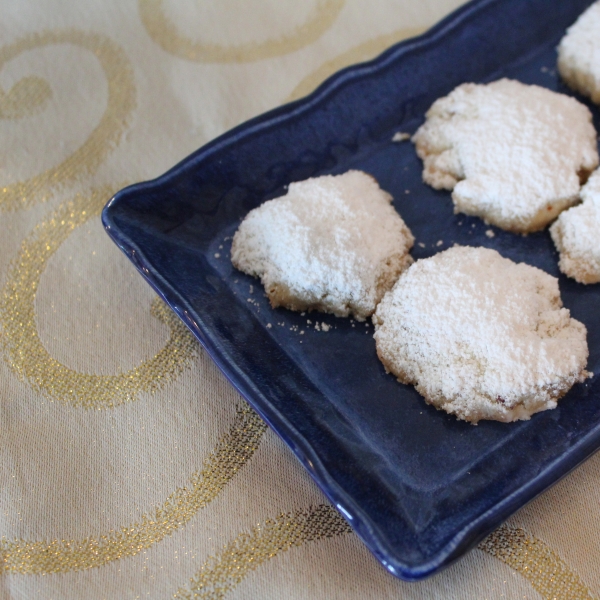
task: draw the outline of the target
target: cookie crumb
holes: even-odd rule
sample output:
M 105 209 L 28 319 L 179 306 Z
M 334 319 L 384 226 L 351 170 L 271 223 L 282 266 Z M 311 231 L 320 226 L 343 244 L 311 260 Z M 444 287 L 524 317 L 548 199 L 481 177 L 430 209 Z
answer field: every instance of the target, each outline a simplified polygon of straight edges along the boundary
M 410 134 L 405 132 L 396 132 L 392 138 L 392 142 L 402 142 L 410 139 Z
M 321 325 L 322 331 L 327 332 L 329 331 L 331 327 L 327 324 L 324 322 L 322 322 Z
M 494 238 L 495 236 L 495 234 L 493 230 L 489 229 L 485 231 L 485 235 L 489 238 Z

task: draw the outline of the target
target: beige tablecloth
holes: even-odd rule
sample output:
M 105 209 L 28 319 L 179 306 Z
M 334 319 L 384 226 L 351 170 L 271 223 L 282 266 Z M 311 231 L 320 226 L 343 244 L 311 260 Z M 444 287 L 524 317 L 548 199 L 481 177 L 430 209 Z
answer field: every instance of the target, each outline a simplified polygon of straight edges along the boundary
M 524 510 L 455 566 L 425 582 L 408 585 L 385 572 L 332 508 L 288 450 L 240 398 L 185 329 L 160 302 L 102 230 L 99 213 L 106 200 L 124 184 L 155 177 L 213 137 L 259 113 L 307 93 L 337 68 L 372 57 L 391 43 L 424 30 L 460 4 L 460 0 L 150 0 L 23 0 L 0 3 L 0 446 L 0 598 L 5 599 L 264 598 L 283 599 L 320 598 L 357 599 L 590 598 L 600 594 L 600 456 L 593 459 Z

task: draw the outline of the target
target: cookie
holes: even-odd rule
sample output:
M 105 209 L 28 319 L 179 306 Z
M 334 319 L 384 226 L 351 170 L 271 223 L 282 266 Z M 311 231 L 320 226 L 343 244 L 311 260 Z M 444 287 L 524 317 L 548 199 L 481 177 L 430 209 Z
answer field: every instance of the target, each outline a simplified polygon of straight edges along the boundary
M 373 316 L 377 354 L 388 372 L 393 373 L 402 383 L 414 385 L 427 402 L 464 420 L 476 423 L 483 418 L 507 422 L 529 419 L 532 414 L 556 407 L 558 401 L 573 385 L 589 376 L 585 369 L 588 357 L 587 332 L 583 324 L 571 318 L 568 310 L 562 306 L 557 279 L 538 269 L 523 263 L 517 264 L 490 249 L 455 246 L 430 258 L 417 261 L 401 276 L 391 291 L 386 294 Z
M 594 102 L 600 105 L 600 2 L 596 2 L 587 9 L 567 31 L 566 35 L 562 39 L 558 47 L 558 70 L 562 78 L 571 88 L 585 96 L 589 97 Z
M 391 288 L 399 276 L 413 261 L 408 253 L 414 242 L 412 234 L 391 204 L 392 197 L 381 189 L 372 177 L 360 171 L 350 171 L 342 175 L 318 177 L 291 184 L 286 195 L 266 202 L 248 214 L 234 236 L 231 255 L 234 266 L 244 272 L 260 278 L 272 307 L 282 306 L 295 311 L 318 310 L 340 316 L 352 315 L 360 321 L 371 315 L 385 292 Z
M 562 211 L 577 202 L 581 184 L 598 164 L 596 134 L 589 109 L 573 98 L 533 85 L 526 85 L 513 80 L 503 79 L 486 85 L 468 83 L 459 86 L 447 96 L 437 100 L 426 114 L 426 121 L 413 137 L 418 155 L 424 161 L 423 180 L 434 188 L 451 190 L 456 212 L 481 217 L 487 222 L 509 231 L 525 233 L 543 229 Z
M 582 190 L 581 195 L 583 203 L 562 213 L 549 230 L 556 247 L 560 254 L 559 267 L 562 272 L 580 283 L 589 284 L 600 282 L 600 170 L 596 170 Z

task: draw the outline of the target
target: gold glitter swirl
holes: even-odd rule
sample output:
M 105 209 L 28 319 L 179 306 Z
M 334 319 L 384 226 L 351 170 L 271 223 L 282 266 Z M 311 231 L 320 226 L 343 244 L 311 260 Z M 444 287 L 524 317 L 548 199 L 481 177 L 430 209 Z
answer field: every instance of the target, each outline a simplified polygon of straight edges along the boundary
M 105 74 L 108 85 L 108 100 L 107 107 L 100 121 L 82 146 L 57 166 L 46 170 L 32 178 L 0 188 L 0 211 L 12 211 L 29 207 L 39 202 L 46 201 L 56 189 L 81 177 L 93 174 L 109 153 L 119 142 L 136 104 L 133 70 L 123 50 L 109 38 L 102 35 L 74 30 L 58 30 L 31 34 L 21 38 L 12 44 L 0 48 L 0 70 L 8 62 L 24 52 L 56 44 L 71 44 L 92 52 L 98 60 Z M 40 107 L 47 92 L 41 90 L 45 87 L 39 78 L 27 78 L 18 82 L 5 99 L 4 109 L 11 116 L 28 114 L 19 111 Z
M 97 409 L 108 409 L 136 399 L 143 392 L 154 393 L 176 378 L 190 363 L 197 351 L 198 345 L 193 336 L 175 315 L 157 298 L 150 312 L 170 328 L 170 336 L 164 347 L 153 357 L 131 370 L 114 375 L 101 375 L 81 373 L 62 364 L 52 357 L 41 342 L 36 326 L 35 299 L 41 276 L 49 260 L 61 245 L 76 228 L 99 215 L 102 208 L 115 190 L 111 187 L 104 187 L 93 191 L 90 195 L 78 195 L 73 199 L 62 204 L 23 241 L 20 252 L 9 268 L 4 289 L 0 294 L 0 348 L 5 354 L 9 367 L 23 380 L 28 381 L 34 389 L 46 394 L 49 398 L 77 407 Z
M 142 515 L 139 521 L 97 537 L 91 537 L 81 540 L 28 541 L 22 540 L 10 541 L 5 538 L 0 539 L 0 571 L 26 575 L 35 575 L 78 571 L 101 566 L 121 558 L 133 556 L 159 542 L 188 523 L 197 512 L 212 501 L 254 454 L 266 429 L 266 425 L 248 405 L 238 407 L 236 419 L 228 433 L 223 436 L 200 470 L 191 476 L 186 486 L 173 492 L 162 505 Z
M 7 93 L 0 89 L 0 119 L 18 119 L 35 114 L 42 111 L 52 96 L 52 90 L 47 81 L 35 76 L 23 77 Z
M 274 519 L 270 519 L 252 529 L 249 534 L 243 533 L 223 548 L 221 552 L 207 559 L 197 574 L 192 578 L 188 587 L 178 589 L 173 598 L 181 600 L 202 599 L 220 600 L 243 580 L 250 572 L 280 553 L 303 544 L 325 538 L 329 538 L 349 533 L 351 528 L 338 512 L 330 505 L 320 505 L 305 510 L 282 514 Z
M 260 42 L 252 42 L 236 45 L 223 45 L 193 41 L 179 32 L 176 26 L 166 17 L 162 5 L 164 0 L 138 0 L 140 16 L 144 26 L 152 39 L 165 51 L 180 58 L 202 63 L 246 63 L 276 57 L 296 51 L 314 42 L 331 27 L 345 4 L 345 0 L 318 0 L 316 8 L 308 20 L 287 35 Z
M 190 580 L 190 584 L 177 590 L 173 598 L 180 600 L 204 599 L 220 600 L 244 580 L 248 573 L 280 553 L 308 542 L 349 533 L 352 529 L 331 505 L 321 505 L 307 510 L 283 514 L 256 527 L 248 534 L 244 533 L 224 547 L 222 551 L 206 560 L 197 574 Z M 503 525 L 480 544 L 479 548 L 502 561 L 525 577 L 545 600 L 597 600 L 575 572 L 552 550 L 541 541 L 522 530 Z
M 401 41 L 420 34 L 425 30 L 422 28 L 405 28 L 390 34 L 386 34 L 370 40 L 351 49 L 333 59 L 326 62 L 320 67 L 300 81 L 286 100 L 288 102 L 298 99 L 310 93 L 335 72 L 350 65 L 372 59 L 392 45 Z
M 527 579 L 535 590 L 546 600 L 596 600 L 580 577 L 550 548 L 543 542 L 529 534 L 523 529 L 502 525 L 479 545 L 480 549 L 499 559 Z

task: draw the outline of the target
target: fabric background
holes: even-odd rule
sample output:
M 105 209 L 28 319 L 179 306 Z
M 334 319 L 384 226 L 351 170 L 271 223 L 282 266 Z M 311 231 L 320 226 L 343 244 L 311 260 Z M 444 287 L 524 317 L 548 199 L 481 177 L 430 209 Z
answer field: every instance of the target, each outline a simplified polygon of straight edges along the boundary
M 340 67 L 373 57 L 392 43 L 423 31 L 462 3 L 458 0 L 229 0 L 86 0 L 22 0 L 0 3 L 0 433 L 0 599 L 269 598 L 443 599 L 502 598 L 592 598 L 600 596 L 600 457 L 593 458 L 521 512 L 455 566 L 422 583 L 406 584 L 388 575 L 349 530 L 283 444 L 256 417 L 186 331 L 155 296 L 101 229 L 101 206 L 123 185 L 157 176 L 209 140 L 249 118 L 306 93 Z

